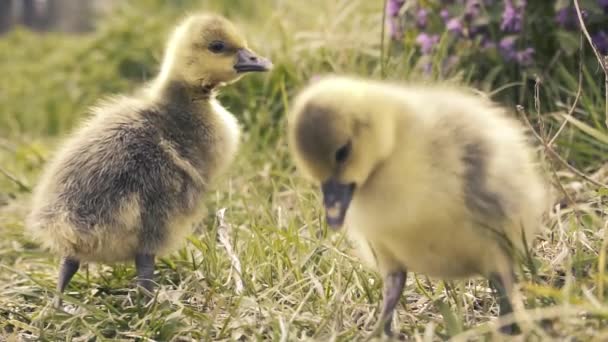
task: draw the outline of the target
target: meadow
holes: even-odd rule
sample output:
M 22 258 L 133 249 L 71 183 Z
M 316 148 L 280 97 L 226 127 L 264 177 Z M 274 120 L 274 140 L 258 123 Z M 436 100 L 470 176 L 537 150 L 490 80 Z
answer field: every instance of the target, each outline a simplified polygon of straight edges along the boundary
M 608 340 L 608 186 L 608 79 L 586 37 L 579 30 L 547 32 L 541 28 L 530 31 L 528 45 L 536 47 L 538 59 L 533 65 L 508 64 L 490 53 L 484 59 L 471 53 L 446 68 L 445 60 L 474 46 L 451 44 L 448 31 L 440 34 L 432 51 L 421 53 L 418 28 L 408 28 L 397 38 L 383 24 L 385 2 L 361 0 L 309 1 L 267 0 L 250 1 L 218 0 L 135 0 L 125 2 L 97 21 L 97 30 L 86 34 L 36 33 L 20 28 L 0 37 L 0 232 L 0 341 L 121 341 L 278 340 L 348 341 L 365 336 L 373 328 L 382 296 L 382 280 L 350 254 L 345 234 L 327 229 L 317 187 L 301 177 L 291 162 L 285 138 L 285 115 L 294 94 L 312 78 L 323 73 L 346 73 L 379 79 L 459 82 L 484 91 L 507 107 L 527 125 L 558 195 L 552 211 L 547 214 L 542 233 L 534 242 L 520 278 L 529 318 L 550 320 L 551 328 L 527 327 L 525 336 L 532 340 Z M 23 231 L 32 186 L 57 143 L 88 115 L 87 108 L 103 96 L 132 91 L 155 75 L 169 31 L 182 15 L 200 10 L 221 12 L 239 25 L 255 51 L 270 58 L 276 67 L 267 75 L 251 75 L 221 91 L 220 100 L 238 118 L 244 130 L 241 147 L 233 167 L 217 181 L 205 198 L 206 216 L 181 250 L 157 261 L 156 279 L 161 286 L 154 300 L 147 303 L 133 288 L 135 271 L 132 264 L 88 265 L 76 275 L 66 293 L 66 310 L 54 310 L 50 304 L 55 292 L 58 258 L 43 251 Z M 443 282 L 417 274 L 409 277 L 396 316 L 395 332 L 409 340 L 428 341 L 455 339 L 493 340 L 500 338 L 493 323 L 498 309 L 485 280 Z

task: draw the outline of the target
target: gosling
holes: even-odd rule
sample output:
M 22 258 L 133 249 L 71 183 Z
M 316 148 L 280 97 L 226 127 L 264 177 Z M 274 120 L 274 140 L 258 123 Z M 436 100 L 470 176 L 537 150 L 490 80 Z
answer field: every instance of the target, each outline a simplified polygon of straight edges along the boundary
M 116 97 L 105 101 L 93 111 L 92 117 L 67 139 L 43 172 L 33 195 L 32 209 L 27 221 L 30 232 L 44 247 L 61 256 L 57 290 L 62 294 L 82 262 L 114 263 L 135 260 L 138 286 L 152 292 L 155 257 L 174 251 L 190 232 L 193 224 L 203 214 L 200 208 L 202 197 L 210 182 L 230 164 L 238 148 L 240 130 L 237 120 L 215 98 L 217 89 L 242 77 L 245 73 L 268 71 L 272 66 L 271 62 L 253 52 L 233 24 L 221 16 L 203 13 L 189 16 L 178 25 L 169 40 L 158 76 L 132 96 Z M 61 305 L 60 295 L 54 302 L 55 307 Z
M 448 280 L 485 276 L 497 293 L 500 316 L 513 312 L 514 265 L 516 252 L 522 251 L 540 227 L 543 214 L 550 204 L 549 188 L 530 147 L 522 126 L 489 100 L 457 88 L 439 84 L 415 85 L 398 84 L 340 76 L 327 76 L 302 90 L 296 97 L 288 117 L 288 142 L 296 167 L 308 178 L 319 184 L 321 188 L 328 226 L 335 229 L 345 226 L 361 257 L 378 270 L 383 278 L 383 306 L 380 317 L 372 335 L 392 335 L 391 324 L 393 314 L 405 284 L 407 270 Z M 520 330 L 516 323 L 500 327 L 503 333 L 516 334 Z

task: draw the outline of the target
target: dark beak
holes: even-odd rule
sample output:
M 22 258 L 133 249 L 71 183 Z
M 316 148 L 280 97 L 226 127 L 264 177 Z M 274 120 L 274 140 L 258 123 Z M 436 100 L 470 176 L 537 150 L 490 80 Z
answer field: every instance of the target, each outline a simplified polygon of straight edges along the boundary
M 338 229 L 343 226 L 345 217 L 355 189 L 355 183 L 343 184 L 332 178 L 331 178 L 322 184 L 322 188 L 324 205 L 326 212 L 326 219 L 329 226 L 334 229 Z
M 234 68 L 238 73 L 251 72 L 262 72 L 270 70 L 272 67 L 272 63 L 268 59 L 258 56 L 251 51 L 246 49 L 239 49 L 237 52 L 237 60 Z

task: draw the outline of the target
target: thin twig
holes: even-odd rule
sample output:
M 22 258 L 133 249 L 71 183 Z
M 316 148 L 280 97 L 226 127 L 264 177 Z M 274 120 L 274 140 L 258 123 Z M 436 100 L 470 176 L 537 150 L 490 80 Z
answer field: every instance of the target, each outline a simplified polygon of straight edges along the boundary
M 592 48 L 601 67 L 605 74 L 608 74 L 607 66 L 604 63 L 604 59 L 595 46 L 583 20 L 583 17 L 580 9 L 579 2 L 578 0 L 574 0 L 575 7 L 576 9 L 577 15 L 581 29 L 585 35 L 588 41 Z
M 585 35 L 605 75 L 605 123 L 608 129 L 608 56 L 602 56 L 595 46 L 589 33 L 584 23 L 578 0 L 574 0 L 574 2 L 581 29 Z
M 608 56 L 602 56 L 595 46 L 589 33 L 584 23 L 578 0 L 574 0 L 574 2 L 581 29 L 585 35 L 604 73 L 605 77 L 605 123 L 608 129 Z
M 384 78 L 385 76 L 385 67 L 384 63 L 385 55 L 384 57 L 385 51 L 385 27 L 387 23 L 386 22 L 386 16 L 388 0 L 384 0 L 383 9 L 382 19 L 381 34 L 381 44 L 380 59 L 381 77 Z
M 8 179 L 17 185 L 20 191 L 30 192 L 31 191 L 31 187 L 26 184 L 10 173 L 1 167 L 0 168 L 0 173 L 2 174 Z
M 539 135 L 542 136 L 544 142 L 545 140 L 545 133 L 544 120 L 542 120 L 540 104 L 540 89 L 541 81 L 540 77 L 537 75 L 535 76 L 534 99 L 534 104 L 537 116 L 539 120 L 539 126 L 540 131 Z
M 569 165 L 558 153 L 554 151 L 552 147 L 547 144 L 545 140 L 536 131 L 529 120 L 526 114 L 524 109 L 522 105 L 517 105 L 516 108 L 529 128 L 533 134 L 539 141 L 543 145 L 545 152 L 549 152 L 552 156 L 563 164 L 573 172 L 584 178 L 588 178 L 588 176 Z M 576 209 L 577 204 L 573 197 L 567 191 L 562 184 L 557 173 L 556 167 L 551 164 L 550 165 L 551 172 L 556 184 L 559 189 L 564 195 L 571 206 Z M 578 224 L 582 226 L 582 220 L 580 219 L 578 211 L 574 209 L 574 216 Z
M 608 129 L 608 73 L 605 72 L 605 124 Z M 608 67 L 608 56 L 604 56 L 604 65 L 607 69 Z
M 548 145 L 545 141 L 536 131 L 528 119 L 524 109 L 520 104 L 516 106 L 518 112 L 519 112 L 531 130 L 533 134 L 543 145 L 546 151 L 550 153 L 553 157 L 567 168 L 572 172 L 584 179 L 597 186 L 601 187 L 608 188 L 608 185 L 604 184 L 593 179 L 588 176 L 581 171 L 571 165 L 558 154 L 552 147 Z
M 231 261 L 232 266 L 235 271 L 234 276 L 236 291 L 237 294 L 242 294 L 244 289 L 243 282 L 241 276 L 241 264 L 233 249 L 231 244 L 228 229 L 229 231 L 229 226 L 225 222 L 224 217 L 226 208 L 222 208 L 217 211 L 216 215 L 218 222 L 218 231 L 219 239 L 226 251 Z
M 582 34 L 579 39 L 579 47 L 580 55 L 579 60 L 578 83 L 578 87 L 576 95 L 573 103 L 568 111 L 567 116 L 571 116 L 574 113 L 582 92 L 583 72 L 583 39 Z M 569 120 L 564 120 L 555 134 L 548 143 L 548 146 L 552 146 L 567 124 Z
M 540 83 L 537 76 L 535 86 L 535 106 L 541 132 L 537 133 L 528 119 L 522 106 L 518 106 L 518 111 L 521 112 L 524 119 L 529 127 L 545 148 L 545 152 L 550 148 L 547 143 L 547 137 L 545 133 L 544 122 L 543 118 L 540 112 Z M 566 190 L 561 182 L 557 173 L 556 167 L 552 164 L 550 164 L 551 173 L 560 191 L 563 193 L 570 204 L 574 209 L 574 216 L 579 226 L 583 226 L 577 209 L 577 204 L 574 199 Z M 554 158 L 563 159 L 552 148 Z M 567 162 L 564 160 L 568 166 Z
M 0 148 L 4 149 L 10 152 L 15 152 L 16 148 L 14 145 L 7 140 L 2 138 L 0 138 Z

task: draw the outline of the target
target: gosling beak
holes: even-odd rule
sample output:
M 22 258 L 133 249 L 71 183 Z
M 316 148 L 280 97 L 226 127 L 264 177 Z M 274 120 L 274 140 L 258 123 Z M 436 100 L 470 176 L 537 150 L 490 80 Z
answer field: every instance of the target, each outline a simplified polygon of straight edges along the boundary
M 322 188 L 324 205 L 326 212 L 326 216 L 327 224 L 332 228 L 336 230 L 343 226 L 345 217 L 355 189 L 355 183 L 343 184 L 332 178 L 331 178 L 323 183 L 321 187 Z
M 246 49 L 239 49 L 237 52 L 237 60 L 234 68 L 238 73 L 251 72 L 262 72 L 270 70 L 273 66 L 270 60 L 263 57 L 258 56 L 250 50 Z

